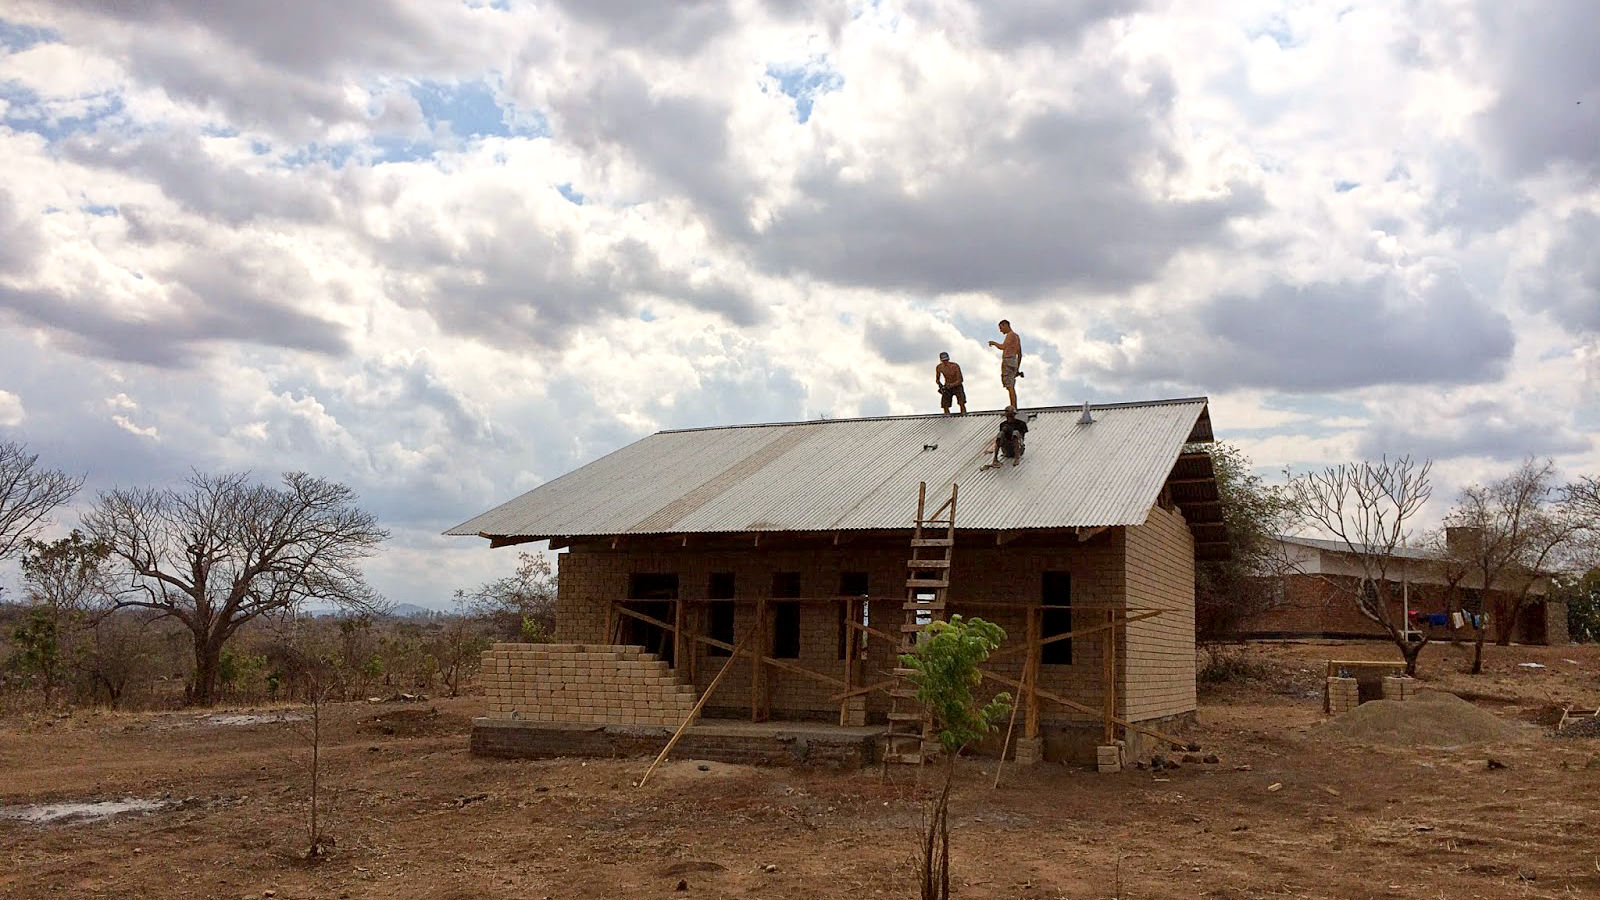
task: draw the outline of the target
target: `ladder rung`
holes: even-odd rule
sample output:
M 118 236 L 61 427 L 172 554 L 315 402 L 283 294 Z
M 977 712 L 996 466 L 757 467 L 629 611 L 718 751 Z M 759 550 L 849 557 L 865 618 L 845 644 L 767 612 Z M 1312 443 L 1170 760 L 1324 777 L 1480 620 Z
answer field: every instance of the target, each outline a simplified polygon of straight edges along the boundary
M 920 632 L 924 629 L 925 625 L 912 624 L 908 623 L 900 625 L 900 629 L 903 634 Z
M 922 519 L 918 520 L 918 524 L 923 526 L 932 525 L 940 525 L 949 526 L 952 522 L 948 519 L 936 519 Z
M 891 673 L 897 676 L 909 676 L 918 674 L 918 670 L 909 668 L 900 667 L 896 667 L 891 670 Z
M 928 569 L 949 568 L 951 563 L 949 559 L 912 559 L 907 562 L 908 567 L 914 569 Z
M 885 760 L 889 762 L 919 765 L 923 764 L 924 758 L 921 753 L 912 754 L 910 753 L 885 753 Z
M 906 583 L 908 588 L 921 587 L 947 588 L 949 585 L 947 579 L 933 579 L 909 578 Z
M 917 538 L 910 541 L 912 548 L 929 547 L 949 547 L 953 545 L 953 540 L 949 538 Z
M 888 720 L 892 722 L 896 721 L 907 722 L 922 722 L 925 718 L 922 713 L 913 713 L 891 712 L 888 715 Z
M 916 695 L 915 691 L 908 689 L 902 689 L 898 688 L 887 691 L 891 697 L 901 699 L 915 699 Z
M 945 609 L 945 604 L 941 602 L 910 602 L 903 604 L 903 611 L 941 611 Z

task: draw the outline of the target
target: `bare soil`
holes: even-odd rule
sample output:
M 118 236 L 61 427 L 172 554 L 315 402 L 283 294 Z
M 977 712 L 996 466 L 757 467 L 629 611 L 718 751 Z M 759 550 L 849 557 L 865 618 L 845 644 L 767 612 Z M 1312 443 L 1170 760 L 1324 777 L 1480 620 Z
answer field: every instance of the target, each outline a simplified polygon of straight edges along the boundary
M 912 857 L 924 789 L 910 772 L 832 772 L 670 761 L 643 790 L 632 787 L 649 760 L 488 761 L 466 753 L 468 721 L 480 701 L 465 699 L 422 703 L 340 704 L 326 708 L 325 778 L 333 787 L 334 852 L 321 862 L 304 861 L 307 783 L 304 721 L 273 721 L 293 709 L 221 711 L 269 717 L 234 725 L 208 724 L 200 714 L 93 714 L 0 721 L 0 808 L 134 799 L 163 802 L 157 809 L 66 825 L 0 817 L 0 897 L 328 898 L 913 897 Z M 1319 686 L 1326 659 L 1391 659 L 1383 645 L 1280 643 L 1246 647 L 1258 677 L 1207 688 L 1191 737 L 1219 762 L 1179 761 L 1178 769 L 1133 769 L 1112 777 L 1058 764 L 1007 770 L 995 791 L 993 760 L 963 761 L 952 803 L 953 892 L 960 898 L 1600 898 L 1600 739 L 1549 737 L 1550 712 L 1565 705 L 1600 706 L 1600 650 L 1594 647 L 1489 649 L 1486 675 L 1462 675 L 1471 648 L 1428 647 L 1421 674 L 1428 687 L 1452 690 L 1514 727 L 1508 740 L 1451 749 L 1324 739 Z

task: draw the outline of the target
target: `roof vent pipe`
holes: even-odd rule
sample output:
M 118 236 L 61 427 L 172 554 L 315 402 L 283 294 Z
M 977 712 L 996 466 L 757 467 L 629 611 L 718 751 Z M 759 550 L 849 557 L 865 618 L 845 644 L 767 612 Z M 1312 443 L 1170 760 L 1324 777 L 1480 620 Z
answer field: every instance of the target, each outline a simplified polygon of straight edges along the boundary
M 1081 414 L 1078 420 L 1078 425 L 1086 425 L 1093 424 L 1095 421 L 1091 411 L 1091 405 L 1089 401 L 1085 401 L 1082 406 L 1081 410 Z

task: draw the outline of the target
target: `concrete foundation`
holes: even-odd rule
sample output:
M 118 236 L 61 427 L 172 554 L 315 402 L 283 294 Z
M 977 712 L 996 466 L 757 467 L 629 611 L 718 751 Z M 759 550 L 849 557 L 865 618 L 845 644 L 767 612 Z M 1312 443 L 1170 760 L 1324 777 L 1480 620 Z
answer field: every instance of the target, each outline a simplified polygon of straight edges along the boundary
M 672 752 L 674 758 L 704 759 L 722 762 L 782 766 L 811 765 L 851 768 L 865 767 L 875 760 L 874 748 L 883 728 L 844 728 L 803 723 L 710 723 L 692 725 Z M 654 756 L 665 746 L 676 729 L 667 727 L 555 723 L 489 718 L 474 718 L 469 748 L 476 755 L 507 758 L 598 757 L 602 758 Z

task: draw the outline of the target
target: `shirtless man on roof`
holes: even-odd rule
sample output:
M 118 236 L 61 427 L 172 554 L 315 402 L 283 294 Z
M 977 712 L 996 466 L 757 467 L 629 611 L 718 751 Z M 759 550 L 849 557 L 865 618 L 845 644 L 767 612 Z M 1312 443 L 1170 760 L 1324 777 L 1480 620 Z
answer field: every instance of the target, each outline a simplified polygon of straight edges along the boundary
M 1016 378 L 1023 376 L 1020 369 L 1022 357 L 1020 338 L 1011 328 L 1009 320 L 1002 319 L 997 325 L 1003 337 L 1003 342 L 989 341 L 989 346 L 1000 349 L 1002 353 L 1001 368 L 1001 382 L 1008 392 L 1009 406 L 1015 408 L 1018 404 L 1015 388 Z
M 959 412 L 964 416 L 967 411 L 962 371 L 959 365 L 951 361 L 948 352 L 940 352 L 939 357 L 940 361 L 935 367 L 935 382 L 941 394 L 941 406 L 943 414 L 949 415 L 953 399 L 959 403 Z

